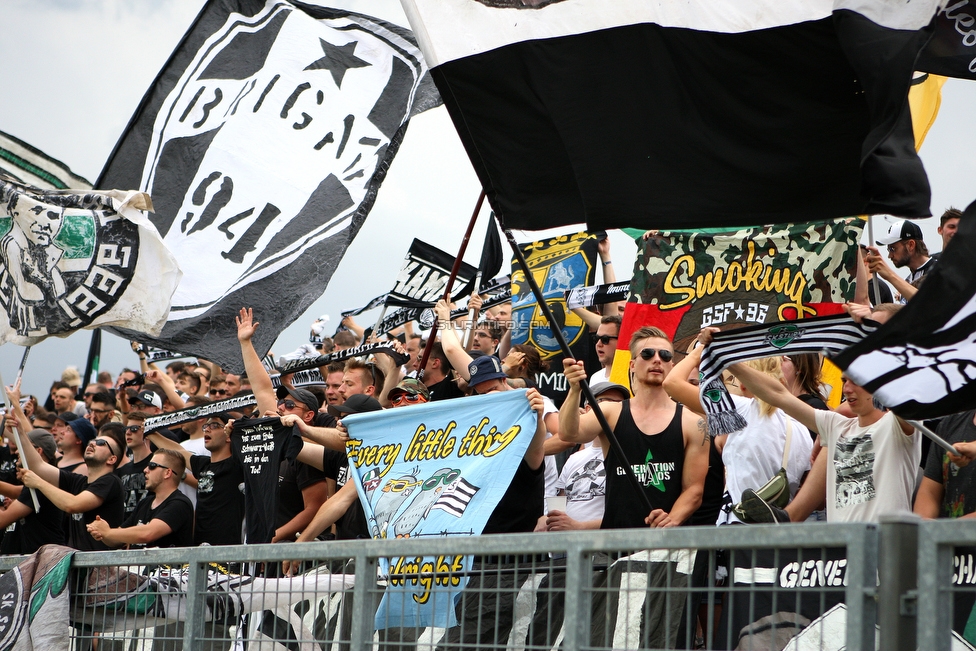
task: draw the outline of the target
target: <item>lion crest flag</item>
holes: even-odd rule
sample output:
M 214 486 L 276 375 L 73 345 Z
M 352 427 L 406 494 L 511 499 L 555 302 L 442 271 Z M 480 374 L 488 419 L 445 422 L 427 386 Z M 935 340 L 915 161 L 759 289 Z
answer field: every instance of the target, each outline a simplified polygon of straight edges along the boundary
M 538 419 L 530 407 L 524 390 L 513 390 L 480 396 L 349 416 L 342 420 L 351 435 L 346 447 L 349 465 L 373 538 L 388 538 L 479 535 L 508 487 L 535 432 Z M 389 584 L 376 615 L 376 628 L 429 626 L 446 627 L 456 625 L 454 605 L 466 582 L 472 559 L 462 555 L 380 559 L 382 573 L 389 576 Z
M 206 357 L 230 370 L 243 368 L 232 318 L 241 305 L 252 305 L 266 326 L 255 335 L 255 347 L 263 356 L 279 333 L 320 297 L 344 253 L 370 211 L 411 116 L 440 102 L 411 32 L 365 15 L 275 0 L 209 1 L 143 100 L 96 185 L 139 188 L 150 194 L 157 209 L 152 219 L 167 246 L 175 252 L 188 281 L 178 287 L 168 322 L 159 336 L 138 338 L 141 342 Z
M 149 196 L 141 192 L 48 191 L 0 180 L 0 342 L 26 346 L 35 344 L 50 336 L 66 336 L 80 329 L 114 325 L 139 332 L 158 334 L 166 321 L 172 296 L 182 275 L 176 261 L 166 248 L 143 211 L 153 209 Z
M 672 339 L 676 350 L 685 350 L 702 328 L 765 324 L 840 313 L 844 302 L 853 299 L 858 245 L 862 228 L 861 220 L 846 219 L 704 233 L 688 231 L 663 232 L 638 243 L 639 249 L 631 285 L 631 296 L 624 315 L 610 380 L 628 386 L 629 345 L 631 334 L 642 326 L 657 326 Z

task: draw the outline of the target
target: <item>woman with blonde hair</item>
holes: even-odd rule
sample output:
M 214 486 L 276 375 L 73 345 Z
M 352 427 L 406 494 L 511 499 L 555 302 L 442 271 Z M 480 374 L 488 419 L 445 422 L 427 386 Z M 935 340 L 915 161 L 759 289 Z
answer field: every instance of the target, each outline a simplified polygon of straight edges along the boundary
M 784 466 L 791 496 L 796 493 L 804 473 L 809 470 L 812 439 L 807 428 L 772 405 L 753 396 L 747 385 L 741 384 L 742 396 L 731 395 L 737 411 L 748 424 L 740 431 L 714 437 L 726 469 L 726 504 L 720 512 L 717 524 L 740 522 L 730 508 L 741 500 L 743 490 L 760 488 Z M 701 350 L 699 346 L 672 369 L 664 383 L 664 388 L 672 398 L 698 413 L 705 414 L 700 401 L 698 388 L 688 381 L 689 372 L 700 364 Z M 784 381 L 780 357 L 770 357 L 746 363 L 763 373 L 780 381 Z

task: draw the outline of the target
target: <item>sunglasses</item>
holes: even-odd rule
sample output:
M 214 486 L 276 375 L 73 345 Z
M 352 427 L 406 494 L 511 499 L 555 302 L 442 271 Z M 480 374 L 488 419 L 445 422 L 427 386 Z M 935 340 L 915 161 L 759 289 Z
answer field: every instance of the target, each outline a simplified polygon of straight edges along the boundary
M 118 456 L 118 455 L 115 451 L 112 446 L 108 441 L 104 439 L 100 439 L 96 438 L 97 439 L 93 439 L 91 443 L 98 447 L 107 447 L 113 455 Z
M 671 362 L 674 356 L 672 351 L 665 349 L 661 349 L 657 350 L 652 348 L 644 348 L 638 353 L 643 360 L 652 360 L 656 353 L 664 363 Z
M 411 394 L 404 393 L 396 395 L 391 401 L 392 406 L 398 406 L 405 403 L 409 404 L 424 403 L 428 401 L 418 394 Z
M 153 461 L 150 461 L 147 466 L 147 468 L 151 471 L 159 468 L 172 470 L 171 469 L 170 467 L 159 464 Z
M 283 405 L 286 409 L 291 410 L 298 408 L 300 404 L 288 399 L 283 399 L 278 401 L 277 405 L 280 407 Z M 304 406 L 301 407 L 304 408 Z
M 617 340 L 618 336 L 602 335 L 595 338 L 596 342 L 605 345 L 609 344 L 611 340 Z
M 127 426 L 125 429 L 126 432 L 131 432 L 133 433 L 138 432 L 143 430 L 144 426 L 142 425 L 137 426 L 133 425 L 135 426 Z
M 229 395 L 229 390 L 223 389 L 212 389 L 211 388 L 210 393 L 217 396 Z

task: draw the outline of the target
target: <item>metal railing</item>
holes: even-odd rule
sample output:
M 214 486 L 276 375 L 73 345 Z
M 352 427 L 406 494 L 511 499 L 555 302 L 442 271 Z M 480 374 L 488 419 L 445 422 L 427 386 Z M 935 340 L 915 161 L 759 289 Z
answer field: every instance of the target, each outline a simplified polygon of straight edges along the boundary
M 917 610 L 918 632 L 918 648 L 928 651 L 945 651 L 963 647 L 957 638 L 964 636 L 970 639 L 970 644 L 976 642 L 976 527 L 976 521 L 958 519 L 927 521 L 918 526 L 918 587 L 903 596 L 903 607 L 910 612 Z
M 501 649 L 708 648 L 779 649 L 797 632 L 823 639 L 838 636 L 849 651 L 875 649 L 879 528 L 870 524 L 743 526 L 581 532 L 217 547 L 75 554 L 70 636 L 75 649 L 229 649 L 246 642 L 248 650 L 293 648 L 338 651 L 368 649 Z M 411 622 L 416 602 L 427 598 L 445 622 Z M 280 562 L 303 561 L 299 578 L 280 578 Z M 377 580 L 382 561 L 388 559 L 391 572 Z M 474 559 L 468 569 L 460 569 L 459 558 Z M 454 580 L 461 596 L 445 592 Z M 7 558 L 0 569 L 9 569 L 17 560 Z M 721 582 L 722 568 L 727 566 L 728 580 Z

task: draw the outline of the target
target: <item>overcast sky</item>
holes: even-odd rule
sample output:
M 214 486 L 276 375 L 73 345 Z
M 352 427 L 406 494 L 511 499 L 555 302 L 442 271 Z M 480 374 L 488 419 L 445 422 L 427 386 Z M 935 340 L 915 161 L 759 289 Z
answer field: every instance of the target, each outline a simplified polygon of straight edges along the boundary
M 204 3 L 200 0 L 3 0 L 4 33 L 0 41 L 0 62 L 3 72 L 0 128 L 68 164 L 74 172 L 94 182 L 144 93 Z M 278 338 L 274 353 L 288 353 L 307 341 L 309 324 L 319 315 L 329 314 L 333 330 L 340 311 L 357 307 L 390 287 L 411 239 L 417 237 L 449 252 L 456 252 L 480 189 L 476 177 L 445 110 L 441 107 L 414 118 L 372 211 L 340 265 L 323 297 Z M 976 160 L 969 135 L 976 98 L 976 83 L 949 80 L 944 88 L 942 110 L 921 151 L 933 190 L 932 210 L 938 215 L 951 204 L 962 209 L 975 198 Z M 26 391 L 43 394 L 65 366 L 74 365 L 83 371 L 90 335 L 86 330 L 64 340 L 50 338 L 33 349 L 25 377 Z M 407 26 L 398 0 L 344 1 L 321 4 L 354 10 Z M 110 335 L 104 337 L 102 367 L 115 373 L 123 366 L 138 363 L 125 342 Z M 618 279 L 630 276 L 636 249 L 630 238 L 620 233 L 610 234 Z M 12 381 L 23 349 L 9 344 L 0 348 L 0 370 L 5 381 Z M 471 241 L 466 260 L 477 263 L 486 222 L 482 218 Z M 941 250 L 941 241 L 936 234 L 937 219 L 922 224 L 930 250 Z M 532 240 L 537 234 L 522 233 L 520 241 Z

